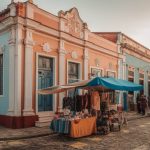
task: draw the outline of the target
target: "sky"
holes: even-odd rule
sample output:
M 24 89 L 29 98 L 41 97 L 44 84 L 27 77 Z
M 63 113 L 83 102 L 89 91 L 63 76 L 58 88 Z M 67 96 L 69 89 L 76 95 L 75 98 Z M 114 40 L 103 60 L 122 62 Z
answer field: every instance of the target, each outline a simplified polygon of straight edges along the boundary
M 93 32 L 122 32 L 146 47 L 150 49 L 150 0 L 33 0 L 34 4 L 35 4 L 39 7 L 55 15 L 57 15 L 60 10 L 62 10 L 66 11 L 73 7 L 75 7 L 78 9 L 81 19 L 88 24 L 88 28 Z M 0 0 L 0 11 L 7 7 L 7 5 L 12 1 L 10 0 Z M 17 1 L 27 1 L 25 0 L 14 0 Z

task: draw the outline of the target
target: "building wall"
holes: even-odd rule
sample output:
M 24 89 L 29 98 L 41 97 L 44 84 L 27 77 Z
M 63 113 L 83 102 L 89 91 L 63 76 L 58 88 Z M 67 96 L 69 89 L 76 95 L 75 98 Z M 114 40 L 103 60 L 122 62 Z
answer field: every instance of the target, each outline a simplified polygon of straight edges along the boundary
M 115 77 L 117 77 L 117 64 L 118 58 L 113 57 L 105 54 L 104 53 L 93 50 L 90 50 L 89 53 L 90 58 L 89 60 L 89 64 L 88 69 L 90 74 L 91 72 L 91 68 L 93 68 L 102 69 L 103 73 L 103 76 L 107 76 L 107 71 L 110 71 L 115 72 Z
M 33 89 L 33 107 L 35 111 L 36 109 L 37 97 L 36 93 L 37 87 L 37 73 L 36 71 L 37 59 L 36 55 L 44 55 L 50 57 L 55 57 L 57 60 L 55 76 L 55 84 L 68 84 L 68 62 L 75 62 L 80 64 L 80 80 L 84 80 L 88 75 L 92 66 L 96 66 L 95 61 L 97 58 L 100 62 L 100 67 L 104 69 L 104 76 L 107 70 L 115 72 L 117 78 L 117 63 L 118 57 L 117 50 L 117 46 L 116 44 L 96 35 L 96 34 L 92 33 L 88 30 L 87 25 L 82 21 L 76 8 L 70 10 L 65 12 L 60 11 L 59 14 L 60 20 L 55 16 L 40 9 L 33 5 L 28 4 L 27 8 L 33 15 L 27 17 L 31 17 L 34 21 L 32 25 L 38 27 L 37 21 L 42 26 L 32 31 L 32 36 L 34 44 L 33 49 Z M 59 94 L 59 101 L 57 101 L 57 106 L 61 105 L 62 108 L 62 99 L 64 95 Z M 88 60 L 86 60 L 87 64 L 84 63 L 85 57 L 85 48 L 88 52 Z M 48 21 L 44 21 L 45 17 L 50 20 L 54 20 L 50 24 Z M 45 43 L 49 46 L 49 50 L 44 48 Z M 87 73 L 83 70 L 88 70 L 88 73 Z M 86 44 L 84 41 L 85 39 L 87 42 Z M 59 23 L 59 26 L 55 25 Z M 93 49 L 89 47 L 93 46 Z
M 149 66 L 149 62 L 146 62 L 140 59 L 135 57 L 128 54 L 126 54 L 126 64 L 129 66 L 127 67 L 132 66 L 134 69 L 134 82 L 138 84 L 139 84 L 139 76 L 140 70 L 143 70 L 144 74 L 144 93 L 147 97 L 148 95 L 148 73 L 150 70 Z M 135 95 L 134 101 L 136 104 L 136 93 L 138 92 L 135 92 L 134 96 Z M 128 76 L 125 77 L 128 79 Z
M 43 34 L 38 32 L 34 32 L 33 35 L 33 41 L 36 41 L 36 43 L 33 47 L 33 60 L 32 58 L 33 64 L 33 84 L 32 82 L 33 90 L 33 95 L 32 99 L 33 103 L 33 109 L 37 114 L 37 105 L 38 101 L 37 96 L 38 83 L 37 76 L 38 60 L 38 56 L 44 56 L 50 58 L 54 58 L 54 85 L 57 85 L 58 83 L 58 51 L 59 42 L 57 38 Z M 46 51 L 46 49 L 44 45 L 48 45 L 49 47 Z
M 79 74 L 79 80 L 84 80 L 90 78 L 91 68 L 92 67 L 103 69 L 103 75 L 106 75 L 107 71 L 115 72 L 115 77 L 117 77 L 118 53 L 116 44 L 101 37 L 91 32 L 88 28 L 87 24 L 80 18 L 78 10 L 75 7 L 66 12 L 60 11 L 57 16 L 47 12 L 39 8 L 35 5 L 29 2 L 25 3 L 10 4 L 11 9 L 6 16 L 11 18 L 15 17 L 13 18 L 11 27 L 7 26 L 11 31 L 11 40 L 10 44 L 11 48 L 17 55 L 12 54 L 9 56 L 14 56 L 12 66 L 15 68 L 10 70 L 12 71 L 15 79 L 13 83 L 8 83 L 10 76 L 8 71 L 9 69 L 8 64 L 10 64 L 8 60 L 9 58 L 7 43 L 5 46 L 5 56 L 6 58 L 4 64 L 5 64 L 4 71 L 5 93 L 4 97 L 0 97 L 0 113 L 6 116 L 1 117 L 2 124 L 7 126 L 16 128 L 33 126 L 37 120 L 37 115 L 41 120 L 41 117 L 46 116 L 53 117 L 54 113 L 62 108 L 62 100 L 66 93 L 58 94 L 54 94 L 54 107 L 53 111 L 43 112 L 38 112 L 38 92 L 37 94 L 38 86 L 38 56 L 43 56 L 53 58 L 54 62 L 54 78 L 53 85 L 64 84 L 68 84 L 68 62 L 73 62 L 78 63 L 80 67 Z M 12 90 L 11 93 L 14 97 L 12 101 L 9 99 L 8 95 L 10 87 L 14 85 L 16 86 L 15 90 Z M 9 35 L 5 34 L 0 39 L 4 44 L 8 42 Z M 3 117 L 6 119 L 6 121 L 3 121 Z M 9 109 L 9 114 L 6 113 Z M 13 24 L 17 24 L 14 27 Z M 17 81 L 17 77 L 19 78 Z
M 10 35 L 9 32 L 3 32 L 1 33 L 0 34 L 0 46 L 3 52 L 3 81 L 4 79 L 3 84 L 3 93 L 2 97 L 0 94 L 0 115 L 7 114 L 8 108 L 9 98 L 12 98 L 10 97 L 9 96 L 9 51 L 8 40 Z

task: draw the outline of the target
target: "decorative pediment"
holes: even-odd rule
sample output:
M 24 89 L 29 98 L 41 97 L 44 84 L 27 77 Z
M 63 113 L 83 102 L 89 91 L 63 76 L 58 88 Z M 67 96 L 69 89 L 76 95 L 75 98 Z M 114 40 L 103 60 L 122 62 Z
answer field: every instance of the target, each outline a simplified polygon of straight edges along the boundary
M 84 30 L 82 29 L 87 28 L 87 24 L 83 22 L 79 15 L 79 13 L 77 9 L 75 8 L 73 8 L 71 9 L 70 10 L 65 12 L 61 11 L 59 12 L 59 16 L 63 18 L 64 18 L 63 27 L 64 27 L 63 29 L 64 31 L 69 33 L 75 36 L 78 36 L 79 38 L 83 38 L 83 32 Z

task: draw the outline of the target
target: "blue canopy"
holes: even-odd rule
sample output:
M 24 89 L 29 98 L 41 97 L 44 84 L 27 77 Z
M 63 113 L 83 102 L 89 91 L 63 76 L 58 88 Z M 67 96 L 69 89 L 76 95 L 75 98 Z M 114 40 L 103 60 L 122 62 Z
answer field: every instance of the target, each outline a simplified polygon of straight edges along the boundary
M 108 77 L 109 78 L 103 77 L 97 77 L 93 79 L 84 86 L 87 87 L 95 87 L 99 86 L 109 89 L 116 90 L 131 91 L 136 91 L 143 90 L 143 86 L 138 84 L 133 83 L 125 80 L 112 78 Z

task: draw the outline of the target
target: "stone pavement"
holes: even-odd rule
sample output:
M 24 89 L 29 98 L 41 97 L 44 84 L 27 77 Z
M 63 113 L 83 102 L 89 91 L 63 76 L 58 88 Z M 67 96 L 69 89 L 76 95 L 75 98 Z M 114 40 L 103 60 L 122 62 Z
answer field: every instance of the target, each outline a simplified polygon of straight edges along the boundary
M 23 139 L 37 137 L 42 136 L 46 136 L 54 133 L 53 132 L 53 131 L 50 130 L 49 127 L 41 127 L 43 128 L 35 127 L 28 128 L 18 129 L 12 129 L 1 127 L 0 128 L 0 141 L 11 140 Z
M 54 133 L 49 129 L 49 127 L 44 127 L 38 128 L 40 127 L 35 127 L 20 129 L 10 129 L 2 127 L 0 127 L 0 141 L 12 140 L 23 139 L 36 137 L 45 136 L 52 134 Z M 139 118 L 147 117 L 145 116 L 140 115 L 135 112 L 128 112 L 126 113 L 127 119 L 128 121 L 136 119 L 141 119 Z
M 128 121 L 129 121 L 142 118 L 147 117 L 148 117 L 148 115 L 142 116 L 144 115 L 138 114 L 138 113 L 134 111 L 129 111 L 131 112 L 126 112 L 126 116 Z
M 128 126 L 123 126 L 123 127 L 120 132 L 115 131 L 110 133 L 106 135 L 93 135 L 85 137 L 79 138 L 74 139 L 67 136 L 56 134 L 46 136 L 27 139 L 14 140 L 0 141 L 0 149 L 3 150 L 150 150 L 150 139 L 149 141 L 150 135 L 150 117 L 142 117 L 144 118 L 134 120 L 129 122 Z

